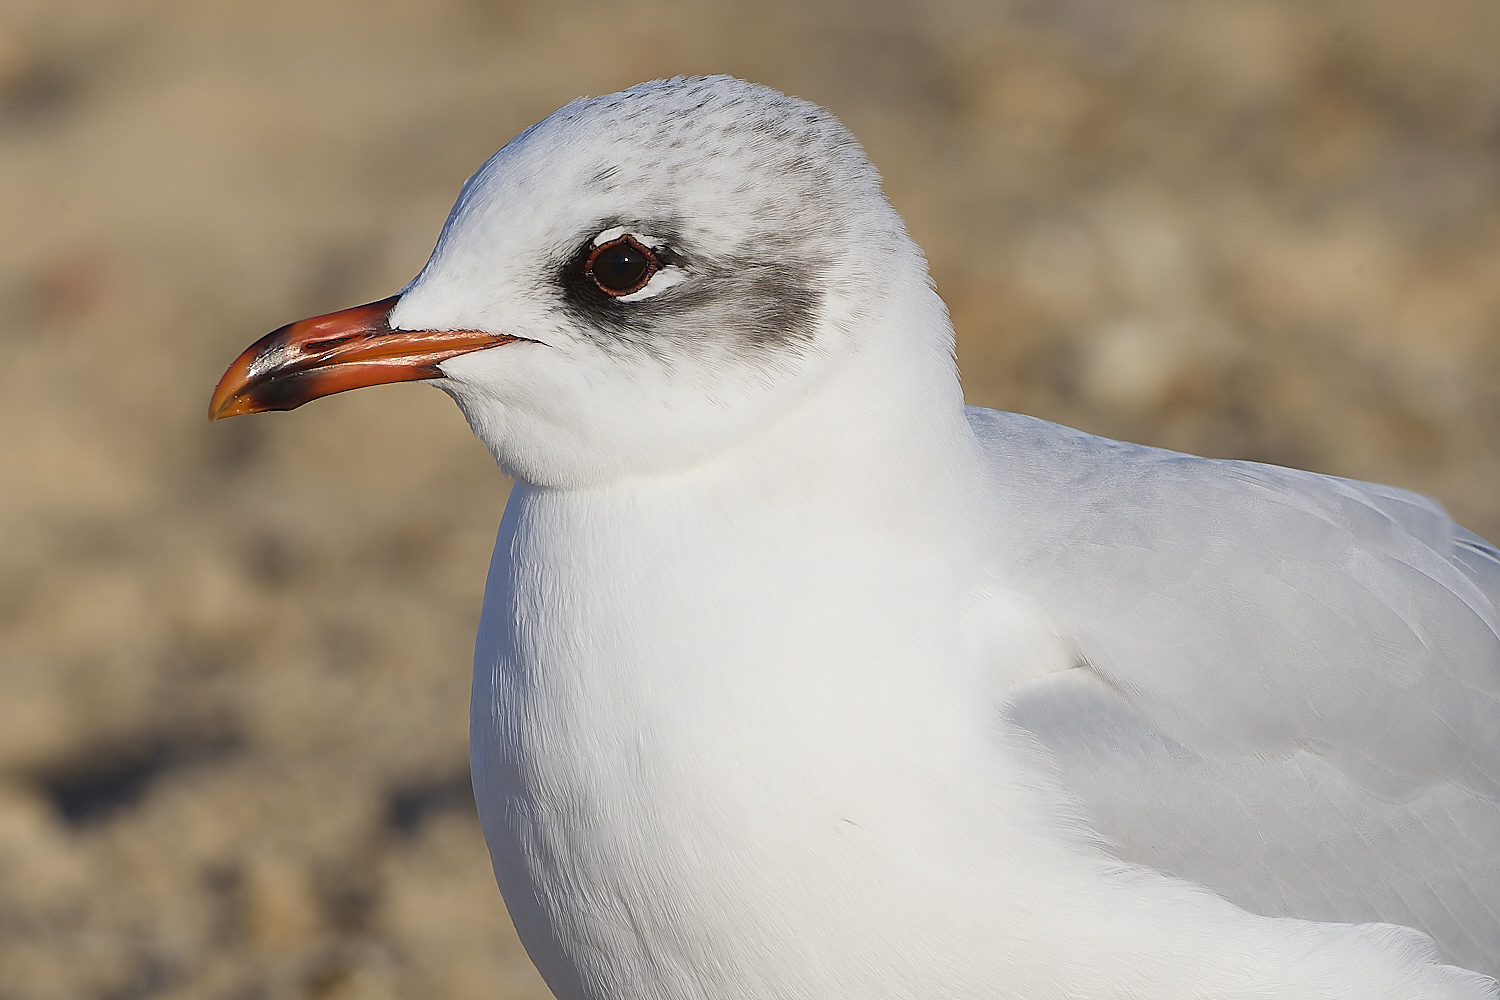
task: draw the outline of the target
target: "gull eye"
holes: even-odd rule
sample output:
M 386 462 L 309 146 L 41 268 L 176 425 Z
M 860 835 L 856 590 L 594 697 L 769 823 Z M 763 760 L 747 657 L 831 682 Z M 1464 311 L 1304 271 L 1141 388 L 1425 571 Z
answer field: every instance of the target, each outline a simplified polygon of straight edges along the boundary
M 585 273 L 602 292 L 614 298 L 642 290 L 661 266 L 653 251 L 627 234 L 594 248 L 587 256 L 584 267 Z

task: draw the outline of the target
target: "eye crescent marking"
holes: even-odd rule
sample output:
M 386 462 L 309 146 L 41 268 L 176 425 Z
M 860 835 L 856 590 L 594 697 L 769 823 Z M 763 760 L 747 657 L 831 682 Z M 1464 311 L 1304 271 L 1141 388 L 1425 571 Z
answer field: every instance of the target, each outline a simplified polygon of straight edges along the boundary
M 665 266 L 658 270 L 639 290 L 615 297 L 617 302 L 634 302 L 651 298 L 687 279 L 687 274 L 682 268 L 674 266 Z
M 614 241 L 623 236 L 627 236 L 643 246 L 652 249 L 658 249 L 665 245 L 667 241 L 662 238 L 631 230 L 624 226 L 616 226 L 599 233 L 591 242 L 590 246 L 595 248 Z
M 627 229 L 622 226 L 617 226 L 599 233 L 592 241 L 591 246 L 596 248 L 606 243 L 612 242 L 618 238 L 627 234 Z M 635 236 L 638 234 L 631 234 L 630 235 Z

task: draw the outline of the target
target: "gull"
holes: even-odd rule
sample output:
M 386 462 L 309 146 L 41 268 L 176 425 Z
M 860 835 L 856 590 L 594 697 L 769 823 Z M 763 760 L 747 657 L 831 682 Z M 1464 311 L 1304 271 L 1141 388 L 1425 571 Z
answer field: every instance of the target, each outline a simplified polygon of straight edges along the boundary
M 472 665 L 471 761 L 476 800 L 498 883 L 529 956 L 561 1000 L 728 998 L 1014 998 L 1018 1000 L 1495 998 L 1500 946 L 1500 551 L 1454 523 L 1436 502 L 1398 489 L 1247 462 L 1203 459 L 1104 439 L 1026 416 L 963 406 L 947 310 L 860 145 L 828 111 L 763 87 L 724 76 L 662 80 L 570 104 L 515 137 L 465 184 L 427 265 L 393 298 L 285 326 L 254 344 L 228 369 L 209 406 L 212 418 L 295 406 L 333 392 L 392 381 L 427 380 L 449 394 L 515 485 L 502 515 Z

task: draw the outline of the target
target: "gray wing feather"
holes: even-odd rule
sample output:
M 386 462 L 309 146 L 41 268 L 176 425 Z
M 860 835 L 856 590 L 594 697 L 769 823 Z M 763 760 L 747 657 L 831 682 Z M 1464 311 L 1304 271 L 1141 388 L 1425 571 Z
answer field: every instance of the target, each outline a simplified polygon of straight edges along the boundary
M 1283 758 L 1213 755 L 1193 751 L 1169 737 L 1085 668 L 1030 681 L 1012 692 L 1010 719 L 1035 736 L 1066 785 L 1123 858 L 1206 885 L 1246 909 L 1266 915 L 1344 922 L 1389 922 L 1417 928 L 1432 936 L 1450 963 L 1494 975 L 1500 965 L 1500 804 L 1447 782 L 1430 782 L 1395 802 L 1368 791 L 1316 752 L 1298 751 Z
M 1128 858 L 1195 879 L 1260 912 L 1316 919 L 1385 920 L 1427 929 L 1455 959 L 1494 972 L 1500 960 L 1500 656 L 1500 550 L 1454 524 L 1438 503 L 1402 490 L 1251 463 L 1209 460 L 1115 442 L 1018 415 L 971 409 L 970 420 L 989 463 L 997 577 L 1038 604 L 1088 668 L 1032 682 L 1015 692 L 1014 715 L 1055 758 L 1063 776 Z

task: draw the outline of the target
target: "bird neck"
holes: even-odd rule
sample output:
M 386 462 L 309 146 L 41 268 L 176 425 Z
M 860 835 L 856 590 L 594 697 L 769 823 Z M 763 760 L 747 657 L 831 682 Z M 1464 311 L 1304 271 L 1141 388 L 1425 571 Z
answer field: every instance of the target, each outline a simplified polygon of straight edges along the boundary
M 922 612 L 935 622 L 960 602 L 978 575 L 979 501 L 977 447 L 966 420 L 953 362 L 941 343 L 912 349 L 911 342 L 877 332 L 830 370 L 805 397 L 750 439 L 713 458 L 682 469 L 583 488 L 547 488 L 518 483 L 506 512 L 491 578 L 492 597 L 576 628 L 583 605 L 594 620 L 619 618 L 609 628 L 666 635 L 681 629 L 680 617 L 714 616 L 713 608 L 752 609 L 763 632 L 788 634 L 788 620 L 807 618 L 808 631 L 844 627 L 839 617 L 891 616 L 919 590 L 938 604 Z
M 646 731 L 671 744 L 662 760 L 700 752 L 734 757 L 768 730 L 782 733 L 772 755 L 789 770 L 818 758 L 830 774 L 847 773 L 874 745 L 940 756 L 933 732 L 979 733 L 980 688 L 966 622 L 980 567 L 976 459 L 954 379 L 934 369 L 926 380 L 903 377 L 871 349 L 779 421 L 732 453 L 681 471 L 582 489 L 552 489 L 518 483 L 505 514 L 487 587 L 484 623 L 476 653 L 475 709 L 488 719 L 522 704 L 552 720 L 549 739 L 577 742 L 579 758 L 623 754 Z M 683 719 L 693 719 L 691 734 L 677 732 Z M 829 745 L 830 718 L 841 735 Z M 912 718 L 944 721 L 917 726 Z

